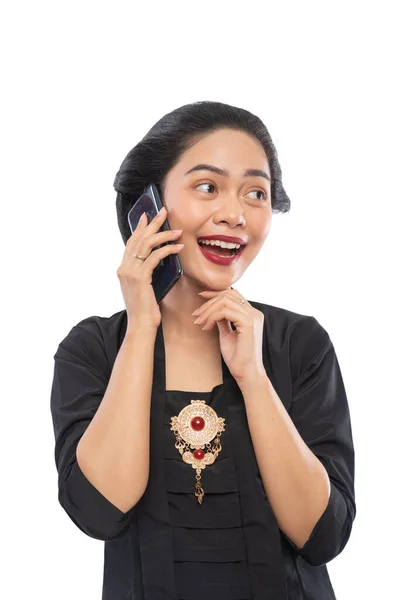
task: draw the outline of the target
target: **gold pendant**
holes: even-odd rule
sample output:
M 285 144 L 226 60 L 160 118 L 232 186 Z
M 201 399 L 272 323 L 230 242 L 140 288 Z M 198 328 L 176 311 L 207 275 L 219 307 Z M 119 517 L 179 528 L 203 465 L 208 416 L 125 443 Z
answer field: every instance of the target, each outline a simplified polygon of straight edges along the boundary
M 178 416 L 171 417 L 171 427 L 176 437 L 176 441 L 175 446 L 180 453 L 184 462 L 191 465 L 196 471 L 195 495 L 201 505 L 205 493 L 201 485 L 201 470 L 207 466 L 214 463 L 222 447 L 220 443 L 220 435 L 225 429 L 225 418 L 218 417 L 215 411 L 203 400 L 191 400 L 191 404 L 183 408 L 180 412 Z M 207 451 L 203 452 L 205 447 L 207 447 Z M 211 441 L 215 438 L 212 446 Z

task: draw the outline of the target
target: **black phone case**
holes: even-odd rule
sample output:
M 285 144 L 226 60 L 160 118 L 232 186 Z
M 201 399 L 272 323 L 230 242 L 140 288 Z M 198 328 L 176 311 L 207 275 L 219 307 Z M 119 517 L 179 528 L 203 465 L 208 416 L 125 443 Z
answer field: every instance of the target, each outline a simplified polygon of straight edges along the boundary
M 153 271 L 152 284 L 156 299 L 158 304 L 162 300 L 179 279 L 183 272 L 181 264 L 178 255 L 174 253 L 162 259 Z M 130 210 L 127 216 L 131 232 L 133 233 L 137 226 L 142 213 L 146 212 L 149 224 L 158 213 L 163 206 L 157 186 L 153 183 L 148 185 Z M 170 229 L 167 218 L 165 219 L 158 231 L 165 231 Z M 153 248 L 153 251 L 165 245 L 164 243 Z M 177 242 L 171 241 L 166 244 L 176 243 Z

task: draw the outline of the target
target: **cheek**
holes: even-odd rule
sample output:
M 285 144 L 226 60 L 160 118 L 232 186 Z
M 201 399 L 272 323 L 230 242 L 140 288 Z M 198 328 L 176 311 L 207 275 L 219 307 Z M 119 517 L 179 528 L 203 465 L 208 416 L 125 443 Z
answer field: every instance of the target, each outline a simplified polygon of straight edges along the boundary
M 261 231 L 260 236 L 264 242 L 267 237 L 269 233 L 271 226 L 271 220 L 269 220 L 264 226 Z
M 256 243 L 261 243 L 265 240 L 268 235 L 271 225 L 272 221 L 270 216 L 264 218 L 260 218 L 251 223 L 251 228 L 250 228 L 253 238 Z
M 185 200 L 177 195 L 174 199 L 170 199 L 166 203 L 167 215 L 167 219 L 171 229 L 184 229 L 183 233 L 191 228 L 193 219 L 188 203 L 184 201 Z
M 191 202 L 187 195 L 183 194 L 172 199 L 165 205 L 168 212 L 167 217 L 171 229 L 183 229 L 183 234 L 197 234 L 200 228 L 202 228 L 204 221 L 207 217 L 196 203 Z

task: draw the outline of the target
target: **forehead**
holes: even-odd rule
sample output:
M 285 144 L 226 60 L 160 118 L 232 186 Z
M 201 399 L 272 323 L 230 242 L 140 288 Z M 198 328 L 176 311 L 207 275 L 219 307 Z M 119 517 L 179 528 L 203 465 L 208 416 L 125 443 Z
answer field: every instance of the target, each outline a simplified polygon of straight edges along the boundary
M 223 129 L 206 134 L 199 140 L 182 154 L 179 161 L 176 166 L 180 172 L 193 166 L 197 163 L 209 163 L 221 168 L 226 169 L 233 175 L 240 173 L 249 168 L 260 169 L 265 171 L 270 175 L 269 163 L 263 147 L 259 141 L 245 132 L 228 129 Z

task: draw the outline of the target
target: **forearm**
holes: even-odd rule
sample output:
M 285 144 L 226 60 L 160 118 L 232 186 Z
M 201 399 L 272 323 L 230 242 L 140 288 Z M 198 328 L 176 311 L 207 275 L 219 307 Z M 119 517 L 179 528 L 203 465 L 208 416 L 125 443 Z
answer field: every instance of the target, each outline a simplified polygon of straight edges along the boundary
M 147 486 L 149 470 L 150 409 L 153 374 L 154 347 L 156 332 L 148 329 L 128 329 L 115 361 L 106 392 L 94 417 L 79 442 L 77 449 L 77 459 L 79 466 L 86 477 L 105 497 L 122 511 L 126 512 L 139 501 Z
M 327 507 L 330 493 L 330 480 L 325 468 L 304 442 L 266 374 L 251 378 L 239 384 L 245 401 L 248 422 L 254 449 L 264 488 L 281 530 L 300 548 L 305 544 L 317 522 Z

